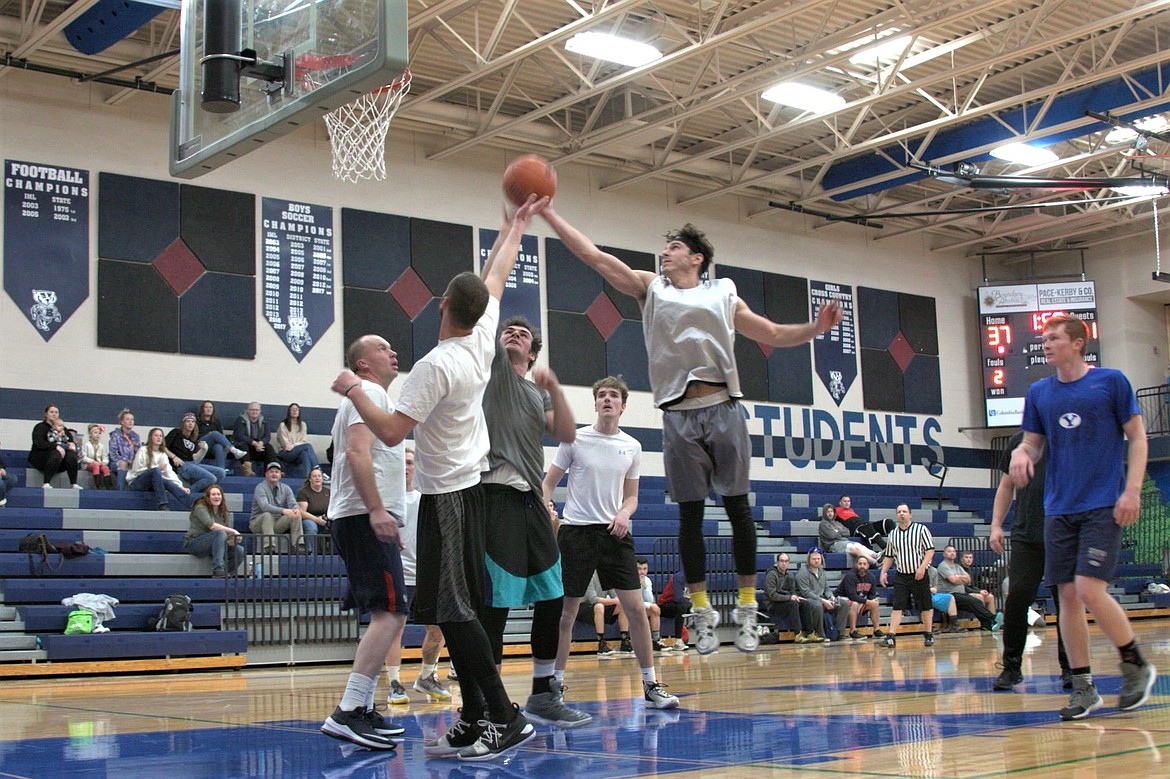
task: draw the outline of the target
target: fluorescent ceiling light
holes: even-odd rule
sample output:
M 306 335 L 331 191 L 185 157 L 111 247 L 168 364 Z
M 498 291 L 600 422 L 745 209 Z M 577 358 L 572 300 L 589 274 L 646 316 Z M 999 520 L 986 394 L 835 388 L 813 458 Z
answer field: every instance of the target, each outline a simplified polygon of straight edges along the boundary
M 785 82 L 771 87 L 760 95 L 763 99 L 779 104 L 792 107 L 811 112 L 822 113 L 842 107 L 846 104 L 845 99 L 834 93 L 816 87 L 794 82 Z
M 1022 164 L 1029 166 L 1037 166 L 1055 162 L 1059 159 L 1057 155 L 1049 149 L 1033 146 L 1023 143 L 1010 143 L 997 147 L 990 151 L 991 156 L 1004 161 Z
M 1134 197 L 1155 196 L 1164 195 L 1170 192 L 1165 186 L 1151 184 L 1146 185 L 1140 185 L 1113 187 L 1112 190 L 1120 194 Z
M 872 47 L 864 49 L 849 58 L 849 62 L 856 65 L 873 64 L 896 60 L 911 42 L 911 36 L 899 36 Z
M 589 31 L 576 34 L 566 42 L 565 47 L 569 51 L 602 60 L 633 67 L 641 66 L 659 59 L 663 56 L 656 48 L 648 44 L 605 33 Z

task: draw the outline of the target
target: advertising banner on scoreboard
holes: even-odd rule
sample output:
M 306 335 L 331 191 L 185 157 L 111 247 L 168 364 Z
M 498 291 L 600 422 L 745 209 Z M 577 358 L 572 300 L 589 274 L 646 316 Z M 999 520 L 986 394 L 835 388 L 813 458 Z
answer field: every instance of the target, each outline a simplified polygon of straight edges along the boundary
M 263 315 L 298 362 L 302 361 L 322 335 L 332 326 L 334 318 L 333 267 L 333 208 L 272 198 L 262 198 L 263 238 Z
M 840 324 L 815 338 L 813 344 L 816 373 L 837 405 L 841 405 L 858 373 L 853 286 L 810 280 L 811 317 L 815 317 L 820 307 L 833 300 L 841 304 L 842 318 Z
M 522 235 L 517 262 L 505 285 L 505 289 L 501 302 L 501 322 L 512 316 L 523 316 L 538 330 L 543 330 L 540 302 L 540 269 L 537 236 Z M 479 250 L 480 268 L 482 268 L 499 233 L 491 229 L 479 229 Z
M 13 160 L 5 160 L 4 240 L 3 244 L 4 287 L 21 312 L 46 342 L 51 339 L 89 295 L 89 171 Z

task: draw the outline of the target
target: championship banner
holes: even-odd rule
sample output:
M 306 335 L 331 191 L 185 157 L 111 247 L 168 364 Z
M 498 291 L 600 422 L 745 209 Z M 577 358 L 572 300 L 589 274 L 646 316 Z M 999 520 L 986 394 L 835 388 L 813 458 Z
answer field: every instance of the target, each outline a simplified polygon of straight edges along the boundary
M 89 295 L 89 171 L 11 160 L 5 160 L 4 253 L 4 286 L 8 294 L 46 342 L 52 338 Z
M 507 280 L 502 298 L 500 319 L 501 323 L 512 316 L 524 316 L 538 331 L 543 331 L 540 303 L 540 273 L 537 236 L 522 235 L 517 262 Z M 497 230 L 479 229 L 479 267 L 482 268 L 499 233 Z
M 814 318 L 821 306 L 831 301 L 836 301 L 841 305 L 842 317 L 840 324 L 828 331 L 817 336 L 813 342 L 815 366 L 816 373 L 838 406 L 842 403 L 858 373 L 853 289 L 851 285 L 846 285 L 810 280 L 810 292 L 811 314 Z
M 262 198 L 263 237 L 263 315 L 296 359 L 300 363 L 334 321 L 333 282 L 333 220 L 331 207 L 267 198 Z

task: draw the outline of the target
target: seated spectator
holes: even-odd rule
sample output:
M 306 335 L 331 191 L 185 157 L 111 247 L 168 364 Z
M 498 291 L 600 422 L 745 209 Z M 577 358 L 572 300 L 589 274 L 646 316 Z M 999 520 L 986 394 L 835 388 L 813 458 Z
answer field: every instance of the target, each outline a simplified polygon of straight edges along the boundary
M 79 468 L 89 471 L 93 479 L 95 488 L 102 490 L 111 490 L 116 489 L 116 480 L 111 474 L 109 466 L 109 453 L 108 448 L 102 438 L 105 432 L 104 426 L 96 423 L 88 425 L 86 439 L 82 444 L 81 456 L 79 460 Z
M 319 466 L 315 466 L 309 473 L 303 485 L 297 493 L 296 498 L 302 519 L 302 530 L 306 545 L 312 547 L 313 539 L 322 529 L 328 529 L 327 510 L 330 498 L 330 489 L 324 485 L 323 474 Z
M 307 440 L 307 427 L 301 418 L 299 404 L 293 403 L 288 406 L 285 419 L 278 425 L 276 436 L 277 440 L 276 455 L 286 466 L 299 463 L 300 467 L 299 473 L 307 474 L 314 468 L 319 467 L 319 461 L 312 445 Z
M 0 455 L 0 508 L 7 506 L 7 495 L 16 485 L 16 478 L 7 471 L 5 462 L 2 455 Z
M 884 550 L 886 545 L 885 538 L 896 524 L 892 519 L 879 520 L 875 522 L 867 522 L 861 519 L 852 506 L 851 496 L 847 495 L 842 495 L 835 510 L 836 518 L 846 526 L 852 535 L 862 539 L 866 545 L 875 550 Z
M 279 462 L 273 461 L 268 464 L 265 471 L 265 478 L 254 490 L 249 528 L 252 533 L 265 536 L 262 540 L 264 554 L 277 552 L 274 535 L 289 532 L 292 547 L 299 552 L 308 551 L 303 542 L 303 532 L 302 517 L 291 488 L 282 482 L 283 470 Z
M 187 553 L 197 557 L 212 557 L 212 578 L 223 578 L 228 575 L 236 575 L 245 556 L 240 533 L 231 526 L 231 515 L 227 508 L 223 490 L 217 483 L 207 488 L 204 496 L 195 501 L 190 517 L 190 526 L 184 538 L 184 548 Z
M 797 593 L 795 576 L 789 572 L 790 558 L 786 551 L 776 555 L 775 564 L 766 572 L 764 586 L 767 613 L 772 617 L 785 619 L 788 629 L 794 631 L 798 636 L 804 633 L 800 619 L 800 603 L 802 599 Z
M 612 656 L 618 651 L 610 647 L 605 639 L 605 624 L 612 624 L 616 621 L 622 634 L 628 636 L 628 619 L 618 609 L 619 603 L 615 593 L 611 590 L 602 591 L 597 573 L 595 572 L 579 605 L 577 620 L 593 624 L 598 642 L 597 656 Z
M 866 557 L 872 565 L 880 559 L 880 554 L 857 542 L 849 541 L 850 531 L 842 522 L 837 519 L 834 507 L 829 504 L 823 504 L 818 529 L 819 542 L 826 552 L 843 553 L 850 555 L 852 560 L 858 557 Z
M 172 467 L 171 463 L 172 455 L 166 448 L 161 428 L 153 428 L 148 432 L 147 440 L 135 454 L 125 477 L 126 489 L 133 491 L 153 491 L 159 510 L 169 510 L 168 493 L 175 498 L 182 507 L 189 510 L 192 505 L 190 494 L 191 490 L 184 486 Z
M 133 413 L 128 409 L 123 408 L 119 413 L 119 428 L 110 433 L 109 450 L 109 468 L 116 476 L 116 485 L 119 490 L 126 489 L 127 473 L 135 457 L 141 446 L 141 441 L 137 433 L 133 430 L 135 421 Z
M 221 482 L 226 475 L 226 470 L 204 461 L 209 446 L 198 439 L 196 419 L 194 413 L 187 413 L 182 418 L 179 426 L 173 429 L 167 436 L 165 441 L 172 464 L 178 476 L 188 482 L 193 493 L 204 493 L 209 486 Z
M 849 608 L 847 637 L 851 640 L 864 640 L 865 637 L 858 632 L 857 627 L 859 615 L 863 612 L 869 613 L 870 621 L 874 628 L 873 637 L 880 637 L 884 634 L 880 629 L 880 604 L 877 594 L 876 582 L 870 572 L 870 564 L 867 558 L 858 556 L 854 568 L 847 572 L 836 588 L 836 595 L 846 598 Z
M 939 618 L 940 632 L 961 632 L 962 628 L 957 625 L 957 607 L 953 595 L 940 592 L 938 588 L 940 577 L 936 567 L 929 566 L 928 573 L 933 611 L 937 613 Z
M 242 462 L 248 459 L 248 453 L 242 449 L 233 446 L 229 439 L 225 436 L 223 427 L 216 416 L 214 404 L 210 401 L 206 400 L 200 404 L 200 408 L 196 419 L 199 441 L 208 445 L 208 456 L 216 467 L 226 470 L 227 456 L 231 456 L 236 460 Z
M 674 621 L 674 642 L 670 647 L 671 651 L 683 652 L 687 651 L 687 632 L 684 622 L 684 617 L 692 609 L 684 574 L 680 569 L 669 579 L 657 599 L 660 610 L 660 619 L 670 619 Z
M 270 432 L 266 421 L 262 414 L 260 404 L 252 401 L 236 421 L 233 430 L 232 439 L 235 446 L 248 454 L 242 465 L 245 476 L 252 476 L 256 473 L 252 463 L 263 463 L 266 472 L 269 463 L 277 461 L 277 457 L 270 443 Z
M 805 565 L 796 574 L 797 593 L 802 599 L 799 605 L 801 610 L 801 623 L 808 629 L 794 639 L 799 643 L 820 643 L 830 640 L 825 636 L 824 621 L 825 612 L 833 613 L 838 636 L 843 634 L 849 612 L 847 600 L 836 597 L 828 583 L 826 574 L 823 568 L 823 553 L 820 548 L 814 547 L 809 550 Z
M 965 587 L 971 583 L 971 575 L 957 562 L 955 546 L 948 544 L 943 550 L 943 560 L 938 566 L 939 581 L 938 592 L 950 594 L 954 597 L 957 610 L 967 612 L 975 616 L 983 630 L 992 631 L 999 629 L 994 616 L 985 606 L 984 602 L 968 592 Z
M 28 458 L 28 463 L 42 472 L 46 489 L 51 488 L 50 480 L 59 473 L 66 472 L 71 486 L 76 489 L 81 489 L 77 484 L 77 476 L 79 465 L 79 455 L 78 446 L 71 433 L 61 421 L 58 407 L 53 403 L 45 407 L 43 420 L 35 425 L 31 433 L 32 444 Z
M 648 576 L 648 560 L 643 557 L 637 557 L 636 562 L 641 588 L 642 596 L 651 632 L 653 650 L 659 652 L 668 650 L 661 640 L 661 610 L 657 604 L 653 589 L 653 585 Z
M 959 557 L 959 562 L 967 574 L 970 581 L 966 584 L 966 592 L 981 601 L 982 601 L 988 611 L 994 614 L 997 623 L 1002 623 L 1002 614 L 997 611 L 995 595 L 979 585 L 978 571 L 974 566 L 974 552 L 965 550 Z

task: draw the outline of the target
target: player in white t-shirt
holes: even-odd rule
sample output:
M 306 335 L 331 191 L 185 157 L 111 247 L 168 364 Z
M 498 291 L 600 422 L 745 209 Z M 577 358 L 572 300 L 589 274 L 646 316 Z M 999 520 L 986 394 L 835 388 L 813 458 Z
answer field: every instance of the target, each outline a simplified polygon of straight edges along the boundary
M 484 604 L 485 534 L 481 472 L 487 468 L 488 438 L 482 403 L 495 351 L 500 296 L 518 255 L 520 239 L 531 215 L 547 205 L 549 199 L 532 197 L 509 218 L 508 213 L 489 256 L 490 270 L 483 279 L 467 271 L 451 280 L 440 302 L 439 344 L 414 365 L 403 387 L 395 412 L 389 413 L 357 394 L 353 402 L 372 432 L 385 443 L 396 446 L 414 431 L 417 457 L 415 479 L 421 493 L 416 552 L 418 564 L 413 616 L 418 623 L 440 625 L 460 682 L 463 701 L 460 716 L 445 734 L 424 744 L 427 755 L 475 761 L 491 759 L 535 737 L 535 729 L 508 697 L 477 611 Z M 332 390 L 344 394 L 354 378 L 345 370 L 333 381 Z
M 630 638 L 641 669 L 646 705 L 658 708 L 676 708 L 679 700 L 657 681 L 650 630 L 636 563 L 633 538 L 629 531 L 630 516 L 636 511 L 642 449 L 640 443 L 617 427 L 630 393 L 623 379 L 609 376 L 594 383 L 593 388 L 597 418 L 592 426 L 578 429 L 575 442 L 560 445 L 541 487 L 547 501 L 564 475 L 568 473 L 568 489 L 558 533 L 564 594 L 555 676 L 562 682 L 570 648 L 573 623 L 592 576 L 596 571 L 602 588 L 615 590 L 620 604 L 629 619 Z

